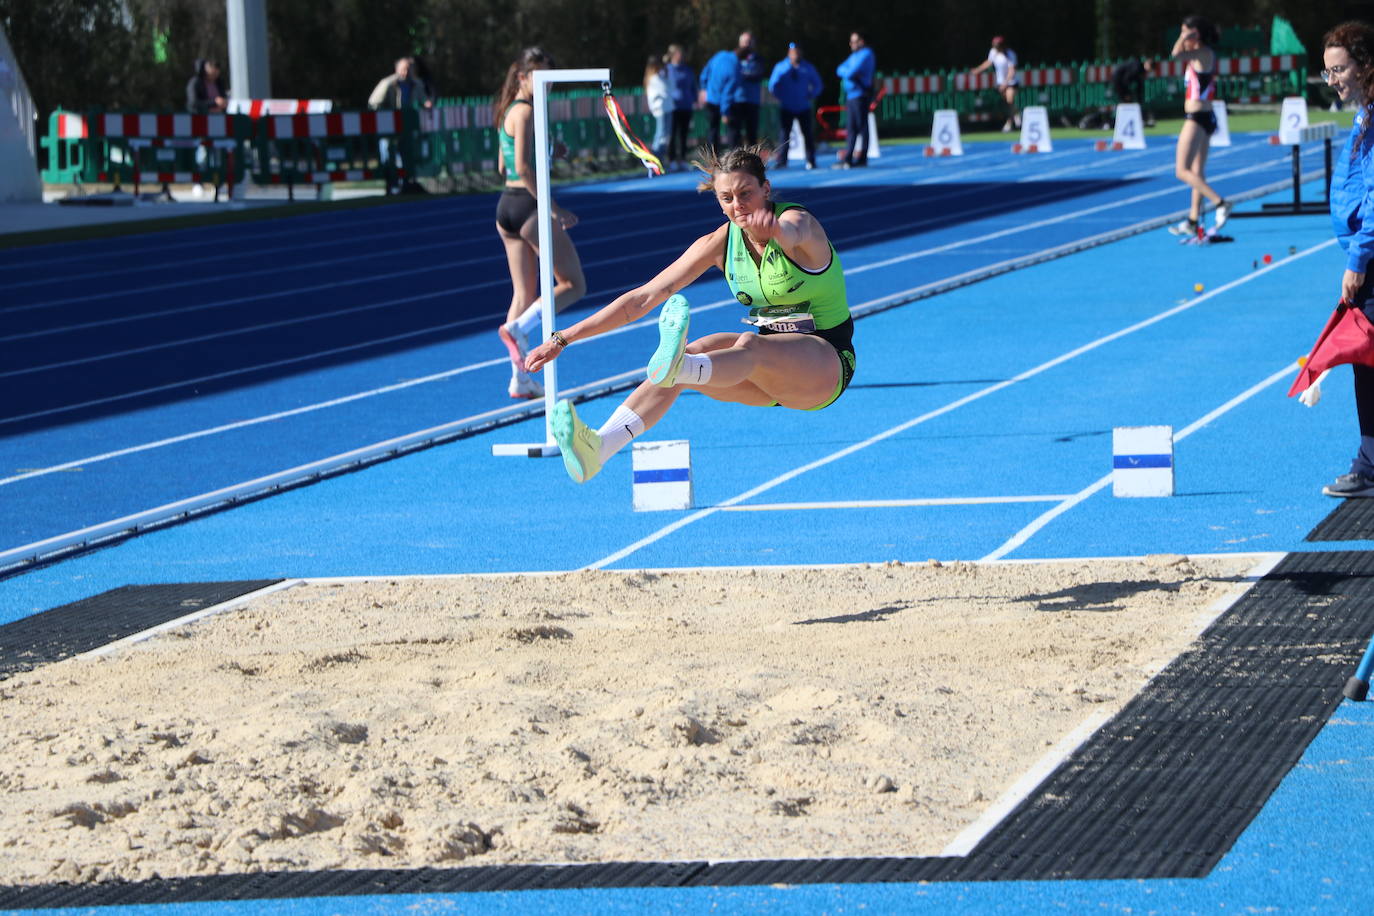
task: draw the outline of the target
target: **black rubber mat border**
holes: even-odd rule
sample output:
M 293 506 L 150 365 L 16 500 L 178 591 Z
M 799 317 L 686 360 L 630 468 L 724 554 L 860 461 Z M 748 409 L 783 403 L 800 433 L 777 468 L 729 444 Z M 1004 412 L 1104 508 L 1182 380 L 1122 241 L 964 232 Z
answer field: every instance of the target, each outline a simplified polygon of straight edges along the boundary
M 134 634 L 278 583 L 281 579 L 199 583 L 128 585 L 17 620 L 0 626 L 0 680 L 45 664 L 96 649 Z
M 1374 540 L 1374 499 L 1360 498 L 1348 498 L 1341 501 L 1304 539 L 1310 542 L 1348 541 L 1357 540 Z
M 56 885 L 0 888 L 0 908 L 14 909 L 362 895 L 563 889 L 1017 880 L 1198 878 L 1208 874 L 1255 816 L 1342 700 L 1341 687 L 1374 630 L 1374 552 L 1333 552 L 1289 554 L 1047 778 L 965 857 L 859 858 L 715 862 L 634 862 L 555 866 L 481 866 L 437 869 L 259 873 L 78 886 Z

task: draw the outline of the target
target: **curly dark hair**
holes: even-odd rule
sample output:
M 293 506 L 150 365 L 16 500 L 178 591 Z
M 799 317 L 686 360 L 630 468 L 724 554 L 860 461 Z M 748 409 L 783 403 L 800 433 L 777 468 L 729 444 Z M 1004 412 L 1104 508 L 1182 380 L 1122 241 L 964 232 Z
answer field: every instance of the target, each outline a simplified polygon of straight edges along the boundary
M 1356 158 L 1369 128 L 1370 115 L 1374 113 L 1374 28 L 1361 21 L 1348 21 L 1330 29 L 1323 38 L 1323 49 L 1340 48 L 1344 50 L 1361 71 L 1359 82 L 1365 113 L 1364 121 L 1352 147 L 1352 159 Z
M 754 176 L 761 186 L 767 180 L 766 164 L 773 151 L 771 144 L 762 141 L 753 145 L 732 149 L 722 155 L 709 145 L 699 148 L 692 164 L 706 176 L 698 183 L 697 190 L 702 191 L 712 191 L 714 176 L 719 173 L 728 173 L 742 171 Z

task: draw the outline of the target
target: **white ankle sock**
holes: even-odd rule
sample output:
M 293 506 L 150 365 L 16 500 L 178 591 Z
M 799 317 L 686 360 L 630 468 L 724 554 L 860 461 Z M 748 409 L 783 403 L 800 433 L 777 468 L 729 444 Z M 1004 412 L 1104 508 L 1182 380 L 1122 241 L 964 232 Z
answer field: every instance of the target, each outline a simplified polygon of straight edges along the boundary
M 542 320 L 542 300 L 536 299 L 534 303 L 515 320 L 514 325 L 525 335 L 527 339 L 531 339 Z
M 710 356 L 705 354 L 684 354 L 683 364 L 676 378 L 676 383 L 697 384 L 705 384 L 709 382 L 712 374 L 712 362 Z
M 633 410 L 622 404 L 617 408 L 606 422 L 598 431 L 601 441 L 600 460 L 604 463 L 613 455 L 645 430 L 643 421 Z

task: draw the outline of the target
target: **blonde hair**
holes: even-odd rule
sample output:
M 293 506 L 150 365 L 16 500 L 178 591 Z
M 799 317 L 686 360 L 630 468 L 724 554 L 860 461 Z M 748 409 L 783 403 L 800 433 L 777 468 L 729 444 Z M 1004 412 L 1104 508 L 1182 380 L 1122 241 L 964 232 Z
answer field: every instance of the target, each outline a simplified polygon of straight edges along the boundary
M 694 166 L 706 176 L 697 185 L 698 191 L 714 191 L 714 177 L 718 174 L 726 174 L 741 171 L 754 176 L 761 185 L 767 181 L 766 164 L 773 152 L 772 145 L 764 140 L 752 145 L 731 149 L 722 155 L 709 145 L 700 147 L 692 161 Z

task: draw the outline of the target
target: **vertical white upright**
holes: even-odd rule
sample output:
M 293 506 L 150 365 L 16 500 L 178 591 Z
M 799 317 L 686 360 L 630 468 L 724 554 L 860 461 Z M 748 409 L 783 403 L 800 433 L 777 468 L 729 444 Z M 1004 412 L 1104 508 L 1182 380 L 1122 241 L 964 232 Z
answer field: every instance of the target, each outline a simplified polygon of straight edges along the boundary
M 552 157 L 548 120 L 548 86 L 557 83 L 590 82 L 610 84 L 610 69 L 601 69 L 537 70 L 533 73 L 534 142 L 536 177 L 539 192 L 537 196 L 537 223 L 539 243 L 539 264 L 542 329 L 541 341 L 546 340 L 555 329 L 553 257 L 552 246 L 551 176 L 550 161 Z M 558 399 L 556 359 L 546 364 L 543 369 L 543 383 L 545 391 L 545 442 L 536 444 L 493 444 L 492 455 L 540 457 L 560 454 L 552 433 L 552 412 Z

